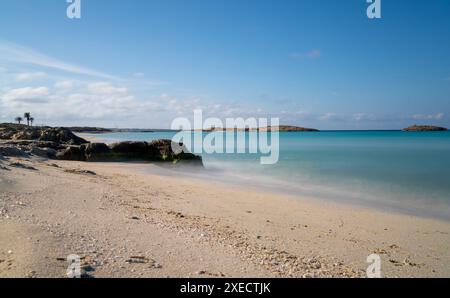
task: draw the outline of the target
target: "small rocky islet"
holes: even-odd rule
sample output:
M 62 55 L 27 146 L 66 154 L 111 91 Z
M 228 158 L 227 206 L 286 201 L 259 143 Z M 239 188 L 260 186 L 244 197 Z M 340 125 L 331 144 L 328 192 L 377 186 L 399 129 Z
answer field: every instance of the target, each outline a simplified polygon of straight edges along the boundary
M 403 129 L 403 131 L 408 132 L 421 132 L 438 131 L 448 131 L 448 129 L 447 128 L 429 125 L 414 125 Z
M 34 127 L 18 124 L 0 124 L 0 156 L 26 157 L 31 156 L 36 156 L 50 159 L 93 162 L 98 161 L 106 162 L 121 161 L 140 161 L 159 162 L 186 163 L 203 166 L 201 157 L 188 152 L 183 144 L 176 144 L 169 140 L 157 140 L 150 142 L 120 142 L 109 145 L 102 143 L 92 143 L 77 136 L 69 129 L 61 127 Z M 173 147 L 177 149 L 175 153 Z

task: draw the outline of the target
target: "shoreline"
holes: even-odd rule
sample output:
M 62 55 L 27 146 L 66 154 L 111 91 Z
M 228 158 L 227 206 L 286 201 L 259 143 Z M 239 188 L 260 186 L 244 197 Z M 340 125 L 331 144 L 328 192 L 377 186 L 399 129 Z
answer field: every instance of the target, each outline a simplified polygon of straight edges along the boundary
M 292 182 L 287 182 L 279 177 L 266 177 L 260 176 L 264 181 L 254 180 L 249 180 L 245 177 L 236 177 L 237 173 L 226 173 L 222 171 L 218 173 L 212 168 L 205 166 L 205 170 L 200 172 L 195 169 L 191 172 L 187 173 L 180 172 L 180 168 L 174 169 L 161 167 L 162 173 L 142 169 L 141 173 L 165 174 L 201 181 L 206 179 L 232 187 L 249 188 L 252 190 L 263 190 L 271 193 L 276 196 L 289 196 L 294 198 L 299 197 L 309 197 L 319 201 L 372 209 L 376 211 L 405 215 L 414 216 L 427 219 L 435 219 L 450 222 L 450 214 L 446 205 L 441 207 L 447 208 L 444 212 L 442 208 L 426 208 L 424 201 L 411 201 L 408 206 L 392 200 L 386 199 L 381 202 L 378 198 L 381 194 L 368 194 L 363 198 L 359 192 L 353 193 L 330 187 L 324 187 L 319 184 L 304 186 L 300 188 L 293 186 Z M 97 134 L 75 133 L 79 136 L 91 142 L 112 143 L 116 141 L 107 142 L 109 140 L 100 138 Z M 239 180 L 245 181 L 245 185 Z M 385 197 L 382 193 L 380 197 Z
M 233 187 L 215 182 L 145 173 L 138 170 L 145 164 L 133 163 L 91 163 L 59 161 L 18 160 L 24 164 L 33 166 L 37 171 L 13 168 L 8 172 L 0 171 L 0 175 L 7 175 L 15 186 L 0 194 L 2 215 L 0 226 L 12 222 L 22 229 L 30 227 L 57 239 L 63 245 L 61 255 L 75 253 L 91 258 L 90 265 L 96 269 L 91 275 L 98 277 L 116 276 L 121 277 L 223 277 L 365 277 L 366 257 L 372 253 L 378 253 L 382 259 L 383 277 L 450 277 L 450 271 L 450 223 L 439 220 L 391 213 L 339 203 L 323 202 L 306 197 L 295 197 Z M 150 260 L 145 266 L 126 262 L 133 255 L 143 255 Z M 59 256 L 51 256 L 52 249 L 44 249 L 42 253 L 52 260 Z M 0 263 L 0 276 L 4 275 L 5 270 Z M 8 251 L 7 247 L 1 247 L 1 252 Z M 146 163 L 145 167 L 158 167 Z M 2 254 L 0 259 L 9 257 Z M 64 265 L 60 269 L 64 275 Z

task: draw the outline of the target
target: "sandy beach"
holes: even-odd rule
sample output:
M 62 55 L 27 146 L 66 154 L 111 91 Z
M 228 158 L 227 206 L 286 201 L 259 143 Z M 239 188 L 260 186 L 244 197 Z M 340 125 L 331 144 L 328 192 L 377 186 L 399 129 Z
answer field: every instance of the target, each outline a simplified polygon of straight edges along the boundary
M 183 177 L 158 175 L 158 165 L 134 163 L 91 163 L 10 158 L 1 162 L 0 181 L 0 277 L 65 277 L 68 255 L 75 254 L 80 256 L 87 276 L 100 277 L 366 277 L 367 255 L 377 253 L 382 259 L 382 277 L 450 277 L 450 222 L 385 212 L 362 207 L 321 201 L 314 198 L 282 195 L 261 190 L 236 187 L 211 181 L 204 181 Z M 153 167 L 152 175 L 145 172 L 148 167 Z

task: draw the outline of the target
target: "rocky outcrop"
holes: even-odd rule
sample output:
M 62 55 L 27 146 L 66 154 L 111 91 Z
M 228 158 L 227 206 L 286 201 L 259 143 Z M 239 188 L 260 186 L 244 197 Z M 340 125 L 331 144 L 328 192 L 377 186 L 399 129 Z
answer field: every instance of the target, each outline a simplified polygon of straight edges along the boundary
M 167 161 L 176 163 L 189 161 L 196 162 L 200 164 L 202 160 L 200 156 L 197 156 L 188 152 L 184 145 L 174 143 L 170 140 L 157 140 L 150 143 L 144 142 L 122 142 L 109 145 L 112 152 L 112 157 L 120 159 L 134 159 L 152 161 Z M 173 148 L 177 148 L 174 152 Z
M 81 146 L 68 146 L 64 149 L 57 152 L 56 157 L 56 159 L 62 160 L 77 161 L 86 161 L 85 150 L 85 146 L 83 145 Z
M 15 124 L 0 124 L 0 139 L 7 140 L 25 140 L 48 141 L 71 145 L 79 145 L 84 144 L 89 142 L 73 134 L 69 129 L 63 128 L 37 127 L 31 127 Z
M 152 153 L 156 154 L 157 160 L 166 161 L 174 161 L 172 162 L 184 161 L 201 162 L 201 157 L 188 152 L 187 148 L 182 144 L 175 143 L 170 140 L 155 140 L 149 144 L 149 148 Z
M 65 144 L 61 144 L 54 142 L 39 141 L 27 140 L 11 140 L 7 141 L 1 141 L 0 145 L 5 145 L 14 146 L 22 149 L 26 151 L 30 151 L 33 147 L 46 148 L 51 148 L 55 150 L 59 150 L 65 148 L 66 146 Z
M 89 162 L 100 161 L 108 162 L 111 161 L 162 161 L 176 163 L 191 163 L 197 165 L 202 165 L 202 161 L 201 157 L 190 153 L 186 153 L 186 148 L 182 145 L 174 144 L 169 140 L 160 140 L 149 143 L 145 142 L 122 142 L 113 144 L 109 146 L 102 143 L 96 143 L 86 144 L 79 146 L 69 146 L 62 150 L 58 151 L 56 158 L 62 160 L 91 161 Z M 180 150 L 173 151 L 172 144 Z
M 94 161 L 129 161 L 133 160 L 146 161 L 163 161 L 176 163 L 183 162 L 188 162 L 198 165 L 202 165 L 202 160 L 200 156 L 189 153 L 182 144 L 176 144 L 169 140 L 159 140 L 148 143 L 146 142 L 120 142 L 109 146 L 103 143 L 90 143 L 74 134 L 66 128 L 33 127 L 11 124 L 0 124 L 0 137 L 8 140 L 0 142 L 0 155 L 5 156 L 27 157 L 30 155 L 46 158 L 63 160 L 96 162 Z
M 119 157 L 121 156 L 129 158 L 143 158 L 147 157 L 152 154 L 149 151 L 148 143 L 146 142 L 138 142 L 124 141 L 126 142 L 115 143 L 109 146 L 114 154 Z
M 91 143 L 84 146 L 84 153 L 86 161 L 107 161 L 111 159 L 111 151 L 109 147 L 106 144 L 102 143 Z
M 63 143 L 71 145 L 79 145 L 89 143 L 89 142 L 75 135 L 69 130 L 65 128 L 52 128 L 42 131 L 40 138 L 39 136 L 39 141 L 49 141 Z
M 28 128 L 25 129 L 17 132 L 10 138 L 13 140 L 35 140 L 40 138 L 42 133 L 42 130 L 38 129 Z
M 57 151 L 56 150 L 52 148 L 46 147 L 40 148 L 42 147 L 33 146 L 29 152 L 29 154 L 39 157 L 52 159 L 56 158 Z
M 25 125 L 13 124 L 0 124 L 0 139 L 5 140 L 11 140 L 14 135 L 15 134 L 21 130 L 26 129 L 26 127 Z
M 427 125 L 414 125 L 407 128 L 403 129 L 403 131 L 410 132 L 418 132 L 435 131 L 446 131 L 449 129 L 442 127 Z

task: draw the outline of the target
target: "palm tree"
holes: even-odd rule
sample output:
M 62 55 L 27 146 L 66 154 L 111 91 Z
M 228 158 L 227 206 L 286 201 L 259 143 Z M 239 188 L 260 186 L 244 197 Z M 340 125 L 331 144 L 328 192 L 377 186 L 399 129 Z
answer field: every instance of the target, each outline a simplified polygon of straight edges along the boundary
M 34 118 L 32 117 L 30 117 L 29 122 L 30 120 L 30 125 L 33 126 Z
M 30 123 L 31 113 L 27 112 L 28 113 L 24 113 L 24 117 L 27 121 L 27 124 L 29 127 Z
M 17 117 L 16 116 L 15 121 L 19 123 L 17 124 L 22 124 L 20 123 L 24 120 L 23 119 L 22 117 Z

